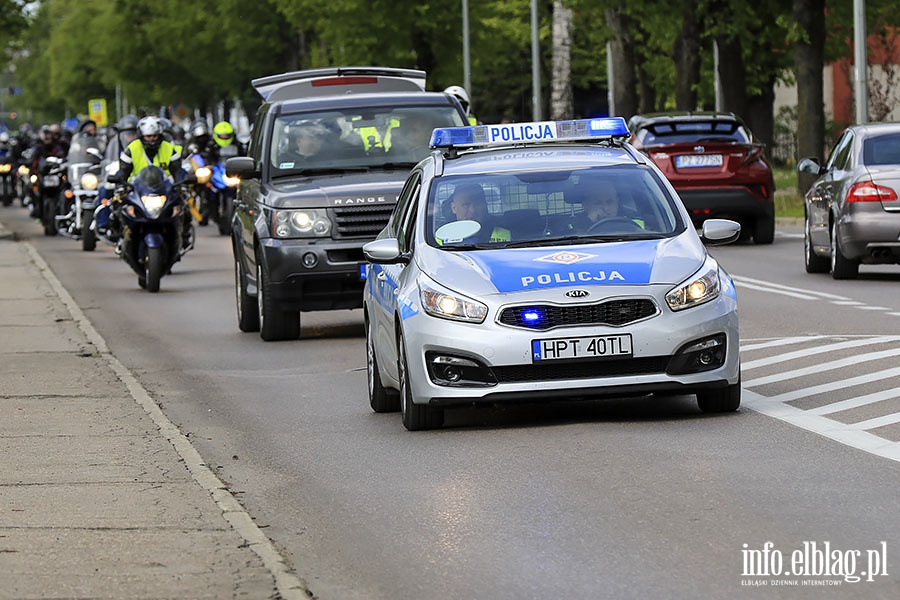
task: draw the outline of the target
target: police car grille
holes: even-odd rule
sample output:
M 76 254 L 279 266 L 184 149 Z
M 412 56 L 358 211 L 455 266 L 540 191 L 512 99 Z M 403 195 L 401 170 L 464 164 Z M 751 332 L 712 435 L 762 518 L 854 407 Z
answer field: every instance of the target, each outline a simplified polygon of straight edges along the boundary
M 545 330 L 562 326 L 595 325 L 605 325 L 620 326 L 652 316 L 657 312 L 656 306 L 650 299 L 621 299 L 590 305 L 565 306 L 547 305 L 535 305 L 510 307 L 503 310 L 499 319 L 500 323 L 510 326 L 536 330 Z
M 601 361 L 587 360 L 571 361 L 567 362 L 545 361 L 530 365 L 500 366 L 491 367 L 493 372 L 499 383 L 509 383 L 535 381 L 546 381 L 572 379 L 579 379 L 664 373 L 671 357 L 663 356 L 659 357 L 635 358 L 624 360 L 605 360 Z
M 339 238 L 362 237 L 375 237 L 387 224 L 393 209 L 393 205 L 363 205 L 355 206 L 337 207 L 333 209 L 333 217 L 335 225 L 335 237 Z

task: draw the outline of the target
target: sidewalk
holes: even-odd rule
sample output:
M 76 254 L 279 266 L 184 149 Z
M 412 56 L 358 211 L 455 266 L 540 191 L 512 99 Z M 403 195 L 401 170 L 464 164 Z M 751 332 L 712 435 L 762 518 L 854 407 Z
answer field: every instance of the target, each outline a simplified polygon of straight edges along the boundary
M 0 222 L 0 599 L 116 598 L 309 599 L 304 583 L 288 571 L 274 547 L 129 371 L 108 350 L 105 344 L 29 242 L 17 242 Z

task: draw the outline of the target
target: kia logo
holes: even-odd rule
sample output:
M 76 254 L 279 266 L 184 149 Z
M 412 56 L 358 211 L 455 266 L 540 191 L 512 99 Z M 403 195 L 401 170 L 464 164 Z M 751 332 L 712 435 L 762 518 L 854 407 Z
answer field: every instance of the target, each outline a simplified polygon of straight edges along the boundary
M 578 289 L 574 290 L 566 291 L 565 296 L 571 298 L 583 298 L 588 296 L 589 292 L 585 290 Z
M 699 146 L 699 145 L 694 147 L 694 151 L 697 153 L 704 153 L 705 151 L 705 147 L 703 146 Z

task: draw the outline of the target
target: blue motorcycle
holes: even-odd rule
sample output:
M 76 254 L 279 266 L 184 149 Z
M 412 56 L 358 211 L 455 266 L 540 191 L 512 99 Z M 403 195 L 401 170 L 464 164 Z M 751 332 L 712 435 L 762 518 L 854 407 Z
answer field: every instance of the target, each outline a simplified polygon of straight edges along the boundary
M 213 203 L 217 206 L 216 219 L 220 235 L 229 235 L 231 230 L 237 186 L 241 179 L 228 176 L 225 170 L 225 161 L 232 156 L 237 156 L 236 148 L 232 146 L 227 146 L 220 151 L 219 161 L 212 166 L 212 174 L 210 180 L 210 189 L 214 197 Z
M 139 285 L 152 293 L 159 292 L 161 279 L 183 255 L 190 248 L 183 245 L 184 221 L 187 211 L 183 187 L 184 182 L 176 186 L 160 167 L 150 166 L 141 170 L 130 184 L 126 184 L 116 196 L 115 203 L 119 204 L 116 210 L 121 229 L 121 241 L 116 250 L 138 276 Z

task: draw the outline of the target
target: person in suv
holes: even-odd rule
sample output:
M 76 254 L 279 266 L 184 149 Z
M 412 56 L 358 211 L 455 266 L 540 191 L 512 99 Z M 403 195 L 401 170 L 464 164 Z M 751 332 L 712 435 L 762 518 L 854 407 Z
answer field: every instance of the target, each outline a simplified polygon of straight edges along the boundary
M 300 312 L 361 308 L 366 262 L 361 248 L 385 227 L 409 169 L 430 152 L 426 146 L 411 152 L 392 152 L 383 145 L 365 145 L 363 136 L 389 140 L 417 117 L 434 127 L 459 126 L 467 122 L 458 102 L 447 94 L 426 92 L 424 71 L 370 67 L 341 68 L 300 71 L 256 79 L 252 83 L 264 100 L 255 119 L 248 155 L 227 160 L 227 173 L 241 178 L 232 228 L 238 325 L 243 332 L 258 331 L 265 341 L 297 339 L 300 335 Z

